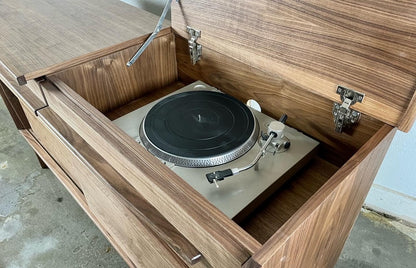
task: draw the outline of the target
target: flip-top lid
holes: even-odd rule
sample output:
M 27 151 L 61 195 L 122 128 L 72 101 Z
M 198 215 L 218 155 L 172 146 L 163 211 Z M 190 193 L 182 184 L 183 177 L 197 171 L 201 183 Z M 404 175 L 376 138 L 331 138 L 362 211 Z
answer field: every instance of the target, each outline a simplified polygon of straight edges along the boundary
M 335 92 L 338 85 L 346 87 L 365 94 L 364 102 L 355 104 L 353 108 L 405 131 L 410 129 L 416 116 L 416 98 L 415 93 L 416 71 L 416 1 L 373 0 L 363 1 L 353 0 L 339 1 L 319 0 L 305 1 L 283 0 L 274 1 L 260 0 L 256 1 L 244 0 L 221 1 L 217 0 L 182 0 L 172 5 L 172 26 L 178 34 L 188 39 L 186 25 L 201 31 L 201 36 L 197 41 L 203 46 L 285 79 L 305 89 L 339 102 L 341 97 Z

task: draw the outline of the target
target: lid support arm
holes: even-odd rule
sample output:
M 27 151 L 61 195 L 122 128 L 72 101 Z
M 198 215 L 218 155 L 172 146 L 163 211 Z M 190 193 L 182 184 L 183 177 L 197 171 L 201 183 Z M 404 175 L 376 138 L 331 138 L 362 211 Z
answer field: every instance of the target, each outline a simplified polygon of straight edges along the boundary
M 126 65 L 129 67 L 135 63 L 135 62 L 141 55 L 157 35 L 160 31 L 162 29 L 163 23 L 172 3 L 172 0 L 167 0 L 164 8 L 157 24 L 153 32 L 152 33 L 134 55 L 127 63 Z M 176 0 L 177 3 L 178 0 Z

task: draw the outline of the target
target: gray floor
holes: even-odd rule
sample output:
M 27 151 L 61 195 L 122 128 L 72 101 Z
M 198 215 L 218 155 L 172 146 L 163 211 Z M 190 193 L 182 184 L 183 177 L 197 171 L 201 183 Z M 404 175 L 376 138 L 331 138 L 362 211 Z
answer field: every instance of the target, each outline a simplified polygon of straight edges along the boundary
M 126 265 L 100 232 L 49 170 L 41 170 L 33 152 L 18 133 L 2 101 L 0 101 L 0 268 L 23 267 L 125 267 Z M 414 229 L 390 220 L 368 211 L 363 211 L 357 221 L 338 262 L 336 268 L 359 267 L 367 268 L 378 267 L 382 268 L 403 267 L 416 267 L 416 234 Z

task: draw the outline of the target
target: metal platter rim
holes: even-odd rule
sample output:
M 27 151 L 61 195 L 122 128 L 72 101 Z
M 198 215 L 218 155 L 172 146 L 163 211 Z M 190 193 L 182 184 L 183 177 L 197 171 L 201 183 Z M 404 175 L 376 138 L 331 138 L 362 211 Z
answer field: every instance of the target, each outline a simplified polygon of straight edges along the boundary
M 242 156 L 250 150 L 257 142 L 259 134 L 259 124 L 257 118 L 249 107 L 247 107 L 253 117 L 254 123 L 253 129 L 251 134 L 247 140 L 242 144 L 236 148 L 222 154 L 209 157 L 197 157 L 193 158 L 189 157 L 175 155 L 171 153 L 165 151 L 156 146 L 148 137 L 144 126 L 147 114 L 143 119 L 139 127 L 139 136 L 141 140 L 144 147 L 151 153 L 155 156 L 165 161 L 173 164 L 177 166 L 188 167 L 210 167 L 225 164 L 238 158 Z M 218 93 L 225 94 L 220 92 Z

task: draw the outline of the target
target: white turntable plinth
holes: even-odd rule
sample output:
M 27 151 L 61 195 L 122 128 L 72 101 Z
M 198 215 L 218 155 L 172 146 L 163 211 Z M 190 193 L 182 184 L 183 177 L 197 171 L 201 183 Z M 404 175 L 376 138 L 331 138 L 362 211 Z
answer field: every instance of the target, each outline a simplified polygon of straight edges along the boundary
M 286 180 L 302 167 L 312 156 L 319 142 L 290 127 L 286 126 L 283 134 L 290 140 L 291 146 L 286 152 L 274 154 L 268 152 L 259 162 L 257 168 L 252 168 L 243 172 L 227 178 L 219 183 L 220 187 L 218 188 L 208 182 L 205 175 L 210 172 L 241 167 L 246 165 L 254 159 L 261 147 L 258 142 L 243 156 L 235 160 L 219 166 L 203 168 L 189 168 L 176 166 L 170 163 L 163 162 L 214 205 L 230 218 L 239 217 L 250 211 L 244 208 L 254 209 L 254 207 L 249 205 L 254 203 L 258 198 L 263 199 L 272 193 L 273 188 L 282 181 Z M 136 110 L 113 121 L 119 127 L 136 141 L 140 142 L 139 133 L 139 127 L 143 119 L 149 111 L 160 99 Z M 214 91 L 218 90 L 200 81 L 197 81 L 169 95 L 188 91 L 209 90 Z M 276 120 L 268 116 L 259 112 L 252 110 L 259 123 L 261 131 L 267 132 L 269 123 Z

